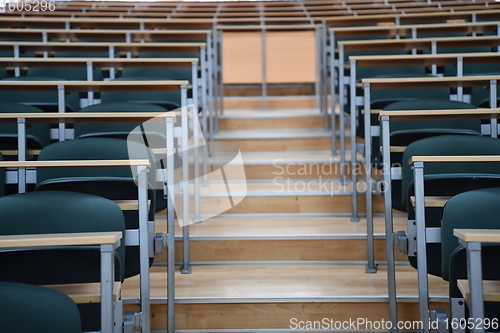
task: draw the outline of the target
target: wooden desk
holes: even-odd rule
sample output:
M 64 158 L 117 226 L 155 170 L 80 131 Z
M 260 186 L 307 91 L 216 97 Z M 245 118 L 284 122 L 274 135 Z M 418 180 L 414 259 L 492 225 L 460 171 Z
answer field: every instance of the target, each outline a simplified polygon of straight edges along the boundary
M 500 230 L 494 229 L 454 229 L 454 235 L 459 238 L 459 243 L 466 248 L 467 252 L 468 289 L 465 286 L 465 281 L 459 281 L 458 285 L 464 297 L 469 299 L 470 318 L 484 318 L 484 313 L 483 292 L 485 288 L 483 288 L 482 270 L 481 247 L 481 243 L 500 243 Z M 498 286 L 499 281 L 490 281 L 487 285 L 489 289 L 496 286 L 494 294 L 489 297 L 495 301 L 499 301 Z M 484 332 L 484 326 L 471 328 L 473 333 L 477 333 Z
M 66 246 L 91 245 L 100 245 L 101 269 L 100 295 L 99 300 L 101 304 L 101 332 L 106 333 L 112 333 L 114 326 L 113 294 L 114 272 L 114 250 L 119 246 L 122 236 L 121 232 L 105 232 L 101 233 L 82 233 L 60 234 L 24 235 L 18 235 L 0 236 L 0 248 L 16 248 L 39 247 Z
M 418 38 L 428 34 L 436 34 L 459 33 L 466 35 L 483 34 L 486 32 L 497 32 L 500 21 L 488 21 L 486 22 L 474 22 L 452 23 L 419 24 L 411 25 L 393 25 L 377 26 L 345 27 L 341 27 L 329 28 L 332 44 L 336 47 L 336 38 L 359 37 L 381 36 L 385 35 L 389 38 Z
M 125 42 L 138 42 L 161 41 L 184 41 L 188 40 L 199 41 L 205 41 L 212 30 L 145 30 L 141 31 L 137 30 L 113 30 L 109 29 L 93 30 L 88 29 L 82 30 L 73 29 L 69 30 L 65 29 L 13 29 L 5 28 L 0 30 L 0 33 L 3 40 L 7 39 L 18 40 L 29 40 L 38 39 L 45 42 L 54 40 L 67 41 L 80 41 L 85 39 L 92 40 L 117 40 L 121 39 Z

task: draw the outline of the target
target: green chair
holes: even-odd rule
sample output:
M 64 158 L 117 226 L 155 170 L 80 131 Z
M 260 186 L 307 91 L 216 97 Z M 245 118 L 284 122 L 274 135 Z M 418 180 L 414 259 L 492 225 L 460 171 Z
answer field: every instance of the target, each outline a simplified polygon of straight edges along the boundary
M 173 110 L 179 108 L 181 105 L 181 92 L 166 91 L 164 92 L 105 92 L 101 93 L 101 102 L 104 103 L 131 102 L 140 102 L 158 105 L 168 110 Z M 114 81 L 143 81 L 166 80 L 174 80 L 171 78 L 164 78 L 152 77 L 139 76 L 135 77 L 123 77 L 114 79 Z
M 371 91 L 370 105 L 371 109 L 383 109 L 393 103 L 400 101 L 420 99 L 429 99 L 446 101 L 450 100 L 450 90 L 447 88 L 423 88 L 419 89 L 375 89 Z M 391 78 L 414 77 L 433 77 L 434 75 L 427 74 L 423 73 L 396 73 L 380 75 L 375 76 L 378 78 Z M 357 135 L 364 138 L 364 118 L 361 113 L 364 106 L 358 106 L 357 111 L 358 109 L 358 125 L 356 131 Z M 371 117 L 371 125 L 379 125 L 378 115 L 374 113 Z M 360 89 L 356 94 L 362 97 L 363 93 Z
M 429 121 L 393 121 L 390 125 L 390 140 L 391 146 L 401 146 L 405 147 L 415 141 L 429 137 L 441 135 L 459 134 L 462 135 L 474 135 L 479 136 L 481 132 L 481 121 L 479 120 L 451 120 Z M 385 107 L 383 111 L 406 110 L 434 110 L 457 109 L 476 109 L 473 105 L 467 103 L 455 101 L 435 99 L 413 99 L 393 103 Z M 393 208 L 400 210 L 406 210 L 401 204 L 401 179 L 393 179 L 391 183 Z M 379 137 L 372 138 L 372 151 L 373 163 L 377 166 L 381 168 L 383 165 L 382 155 L 380 149 Z M 393 153 L 391 155 L 391 164 L 397 164 L 402 165 L 404 161 L 401 153 Z
M 457 279 L 467 279 L 466 251 L 458 242 L 457 238 L 453 234 L 453 229 L 500 229 L 500 207 L 498 203 L 500 199 L 500 188 L 486 188 L 460 193 L 449 200 L 444 208 L 441 229 L 442 253 L 441 261 L 442 269 L 442 278 L 450 283 L 449 290 L 450 304 L 464 304 L 463 297 L 457 285 Z M 500 267 L 498 263 L 498 257 L 500 253 L 500 246 L 483 244 L 482 249 L 483 280 L 500 280 Z M 500 302 L 484 302 L 485 318 L 498 318 L 500 314 Z M 450 307 L 451 318 L 463 318 L 467 312 L 464 308 L 457 311 L 455 307 Z
M 34 124 L 26 127 L 27 137 L 27 150 L 40 150 L 50 143 L 50 124 Z M 18 137 L 18 133 L 17 124 L 0 124 L 0 150 L 8 150 L 17 151 Z M 16 103 L 0 102 L 0 113 L 43 113 L 43 110 L 34 106 L 30 105 Z
M 500 155 L 500 140 L 495 138 L 469 135 L 443 135 L 423 139 L 411 143 L 403 153 L 401 199 L 401 204 L 408 213 L 408 220 L 415 220 L 415 214 L 409 198 L 414 195 L 413 173 L 409 164 L 405 162 L 413 156 L 442 156 L 465 155 Z M 500 187 L 500 170 L 497 163 L 475 163 L 461 164 L 429 164 L 424 167 L 424 187 L 426 196 L 453 196 L 463 192 L 481 188 Z M 432 243 L 427 245 L 427 255 L 429 264 L 427 268 L 428 273 L 438 276 L 442 276 L 440 260 L 430 260 L 430 256 L 436 256 L 441 257 L 441 244 Z M 426 221 L 426 227 L 440 227 L 443 212 L 441 207 L 426 207 L 425 213 Z M 416 256 L 410 253 L 409 261 L 416 268 Z
M 122 244 L 115 251 L 115 281 L 123 281 L 123 264 L 126 258 L 123 244 L 126 240 L 124 216 L 118 205 L 112 201 L 98 196 L 82 193 L 54 191 L 46 192 L 41 191 L 10 195 L 0 198 L 0 235 L 9 235 L 96 232 L 117 231 L 122 232 L 124 238 Z M 101 277 L 100 251 L 98 246 L 72 246 L 65 247 L 30 248 L 26 249 L 3 249 L 0 253 L 0 260 L 4 266 L 10 268 L 0 270 L 0 281 L 13 282 L 40 285 L 63 284 L 99 282 Z M 99 330 L 100 324 L 100 307 L 98 303 L 79 305 L 82 316 L 82 331 Z M 39 332 L 39 330 L 32 328 L 32 332 Z M 91 312 L 90 318 L 85 314 Z M 52 305 L 46 307 L 51 309 Z
M 113 200 L 138 200 L 138 189 L 130 168 L 44 168 L 37 171 L 36 191 L 66 191 L 79 192 L 101 196 Z M 139 154 L 143 154 L 144 158 L 152 160 L 152 155 L 148 148 L 141 144 L 124 140 L 109 138 L 86 138 L 54 143 L 43 149 L 39 156 L 39 161 L 62 160 L 129 160 L 129 148 L 134 150 Z M 126 229 L 139 229 L 139 212 L 135 210 L 123 210 Z M 139 274 L 140 268 L 138 259 L 124 262 L 124 277 L 127 278 Z M 139 246 L 127 246 L 126 251 L 127 258 L 139 258 Z M 150 189 L 148 197 L 152 200 L 148 216 L 149 221 L 154 221 L 155 203 L 155 197 Z M 156 174 L 154 166 L 149 171 L 149 182 L 151 187 L 155 186 Z
M 32 285 L 7 282 L 0 282 L 0 313 L 2 313 L 2 330 L 6 332 L 27 333 L 37 332 L 38 333 L 82 333 L 81 328 L 80 317 L 77 306 L 69 297 L 62 293 L 52 289 Z
M 0 93 L 0 100 L 3 102 L 19 103 L 33 105 L 38 107 L 46 112 L 58 112 L 58 96 L 57 92 L 17 92 L 4 92 Z M 60 78 L 49 76 L 21 76 L 17 77 L 13 77 L 4 79 L 1 81 L 68 81 L 64 78 Z M 77 93 L 72 93 L 65 96 L 66 104 L 66 111 L 73 111 L 79 109 L 79 97 Z
M 479 108 L 490 108 L 490 91 L 489 86 L 478 86 L 476 87 L 472 87 L 471 94 L 471 103 L 475 105 Z M 473 75 L 483 75 L 487 76 L 494 75 L 500 75 L 500 71 L 492 72 L 491 70 L 486 72 L 480 73 L 476 73 Z M 497 83 L 497 106 L 500 101 L 500 88 Z
M 74 125 L 75 137 L 80 138 L 103 137 L 127 140 L 131 131 L 139 125 L 135 123 L 114 123 L 110 124 L 88 123 L 79 123 Z M 96 104 L 82 109 L 78 112 L 167 112 L 167 110 L 157 105 L 144 103 L 137 103 L 118 102 L 114 103 L 106 103 Z M 163 190 L 156 190 L 156 212 L 165 209 L 166 205 L 165 195 Z M 175 168 L 179 167 L 181 162 L 177 157 L 175 160 Z M 160 129 L 159 133 L 165 132 Z M 149 147 L 152 148 L 161 148 L 159 147 Z
M 106 137 L 124 139 L 126 140 L 132 130 L 140 124 L 134 123 L 108 123 L 104 124 L 94 123 L 79 123 L 74 125 L 76 138 L 100 137 Z M 78 112 L 100 113 L 98 112 L 169 112 L 164 108 L 158 105 L 143 103 L 121 102 L 114 102 L 110 103 L 102 103 L 89 106 L 82 109 Z

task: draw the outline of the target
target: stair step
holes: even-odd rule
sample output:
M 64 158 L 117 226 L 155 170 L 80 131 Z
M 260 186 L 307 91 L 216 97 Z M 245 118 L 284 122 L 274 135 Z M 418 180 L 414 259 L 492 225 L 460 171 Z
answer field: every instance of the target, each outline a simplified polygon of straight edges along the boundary
M 230 110 L 225 111 L 224 115 L 219 117 L 219 130 L 239 130 L 262 129 L 309 129 L 313 128 L 320 129 L 324 127 L 324 116 L 319 114 L 317 110 L 297 112 L 295 112 L 288 110 L 286 112 L 280 111 L 266 110 L 256 111 L 254 110 L 245 112 L 240 110 Z
M 239 146 L 241 152 L 289 152 L 306 151 L 310 152 L 323 151 L 331 151 L 332 147 L 331 132 L 322 128 L 310 129 L 283 129 L 235 130 L 221 130 L 215 136 L 215 140 L 220 141 L 233 143 Z M 345 150 L 350 151 L 350 140 L 346 136 L 345 145 Z M 337 150 L 340 149 L 340 140 L 336 138 Z M 361 141 L 358 137 L 357 142 Z
M 191 252 L 191 261 L 196 262 L 232 262 L 245 261 L 249 262 L 264 261 L 366 261 L 367 254 L 366 241 L 366 223 L 363 217 L 360 222 L 351 222 L 349 217 L 292 216 L 286 217 L 259 216 L 253 217 L 234 217 L 218 216 L 190 226 Z M 384 220 L 382 216 L 375 216 L 374 221 L 375 235 L 375 257 L 377 261 L 385 261 L 385 241 Z M 178 226 L 176 230 L 177 252 L 177 261 L 182 261 L 181 239 L 182 231 Z M 406 219 L 401 216 L 395 218 L 395 230 L 406 230 Z M 165 232 L 165 218 L 158 216 L 157 221 L 157 231 Z M 404 261 L 408 260 L 401 253 L 396 252 L 396 261 Z M 165 262 L 166 258 L 164 253 L 156 258 L 156 262 Z
M 302 265 L 278 264 L 274 265 L 194 265 L 192 274 L 181 274 L 176 270 L 176 329 L 203 329 L 207 330 L 228 329 L 268 329 L 277 328 L 290 329 L 294 318 L 300 321 L 330 319 L 340 321 L 361 317 L 373 321 L 388 320 L 388 308 L 387 283 L 385 266 L 380 265 L 377 274 L 365 274 L 365 265 L 314 264 Z M 418 320 L 417 285 L 416 271 L 408 265 L 397 266 L 397 280 L 399 296 L 398 305 L 402 320 Z M 152 330 L 166 329 L 166 267 L 153 267 L 151 276 L 152 312 Z M 439 277 L 429 276 L 431 306 L 448 308 L 448 284 Z M 125 281 L 122 290 L 125 310 L 137 310 L 139 278 L 135 277 Z
M 267 97 L 267 108 L 314 108 L 316 105 L 316 98 L 311 96 L 277 96 L 273 97 Z M 263 106 L 261 97 L 224 97 L 224 108 L 227 109 L 262 109 Z

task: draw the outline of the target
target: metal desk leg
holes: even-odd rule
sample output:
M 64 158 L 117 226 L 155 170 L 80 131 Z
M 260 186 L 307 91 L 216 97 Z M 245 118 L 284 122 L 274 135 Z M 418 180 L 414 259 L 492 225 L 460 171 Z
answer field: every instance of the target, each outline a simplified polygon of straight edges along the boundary
M 137 168 L 138 180 L 138 194 L 139 216 L 139 244 L 140 266 L 140 294 L 141 316 L 141 331 L 144 333 L 149 333 L 151 329 L 151 324 L 150 320 L 151 316 L 150 303 L 150 289 L 149 254 L 149 242 L 153 242 L 153 239 L 148 239 L 148 211 L 147 207 L 148 195 L 148 168 L 143 166 Z
M 27 142 L 26 127 L 26 118 L 17 118 L 18 136 L 18 157 L 19 161 L 26 161 Z M 26 167 L 18 168 L 18 193 L 26 193 L 26 186 L 27 180 L 26 169 Z
M 370 93 L 370 84 L 365 83 L 364 88 L 364 123 L 365 149 L 365 161 L 366 183 L 366 213 L 367 235 L 368 261 L 366 271 L 368 273 L 376 273 L 377 269 L 374 260 L 374 246 L 373 223 L 373 210 L 372 203 L 373 199 L 372 190 L 373 184 L 372 179 L 371 150 L 372 142 L 371 121 L 370 100 L 371 102 Z M 351 67 L 352 71 L 355 67 Z M 354 76 L 351 72 L 351 77 Z
M 467 243 L 460 240 L 460 244 L 466 248 L 467 252 L 467 267 L 470 292 L 470 297 L 469 304 L 470 316 L 474 321 L 474 326 L 471 330 L 472 333 L 484 333 L 484 327 L 483 322 L 478 322 L 475 320 L 484 320 L 483 287 L 482 271 L 481 248 L 481 242 L 471 242 Z
M 64 85 L 58 85 L 57 90 L 58 88 L 58 112 L 61 113 L 65 113 L 65 95 L 64 97 L 65 92 Z M 66 134 L 65 131 L 65 123 L 60 121 L 59 126 L 59 131 L 58 133 L 59 137 L 59 141 L 65 141 Z
M 350 128 L 351 150 L 351 169 L 352 195 L 351 199 L 352 203 L 352 212 L 351 221 L 359 221 L 358 202 L 357 179 L 357 158 L 356 135 L 356 120 L 357 116 L 356 103 L 356 76 L 355 69 L 351 68 L 350 75 L 349 93 L 350 105 Z M 339 76 L 341 79 L 342 83 L 339 88 L 339 96 L 344 95 L 344 69 L 342 63 L 339 63 L 339 70 L 341 74 Z M 344 102 L 344 98 L 342 96 L 342 102 Z M 344 108 L 341 104 L 341 110 Z M 343 57 L 343 52 L 340 53 Z
M 181 136 L 182 147 L 181 151 L 182 157 L 182 207 L 183 228 L 183 265 L 181 268 L 181 273 L 186 274 L 191 273 L 190 260 L 189 228 L 190 221 L 189 200 L 189 149 L 188 142 L 189 130 L 187 100 L 187 86 L 181 86 L 181 96 L 182 110 L 181 114 L 182 122 L 182 138 Z
M 397 332 L 397 293 L 396 286 L 395 265 L 393 236 L 393 225 L 392 202 L 391 173 L 390 146 L 390 131 L 389 116 L 383 116 L 381 120 L 381 138 L 383 147 L 384 187 L 385 228 L 386 250 L 388 285 L 389 309 L 389 313 L 392 324 L 392 328 L 391 332 Z
M 423 333 L 429 333 L 430 318 L 428 308 L 428 300 L 429 296 L 428 287 L 427 261 L 426 250 L 426 237 L 425 214 L 424 189 L 424 173 L 423 169 L 424 165 L 422 162 L 416 162 L 413 166 L 415 190 L 415 215 L 417 235 L 417 269 L 419 298 L 419 309 L 420 319 L 423 325 Z
M 112 333 L 114 328 L 113 294 L 114 274 L 114 250 L 112 244 L 100 244 L 101 268 L 101 288 L 100 292 L 101 306 L 101 333 Z
M 175 184 L 174 183 L 174 138 L 173 136 L 174 128 L 172 120 L 167 120 L 166 129 L 166 161 L 168 194 L 167 207 L 167 261 L 167 325 L 168 333 L 174 333 L 175 327 L 175 232 L 174 199 Z

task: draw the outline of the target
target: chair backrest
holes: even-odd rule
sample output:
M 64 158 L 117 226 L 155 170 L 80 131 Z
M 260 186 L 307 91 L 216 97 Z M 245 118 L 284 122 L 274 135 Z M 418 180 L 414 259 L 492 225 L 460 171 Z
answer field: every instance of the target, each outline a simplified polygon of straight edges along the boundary
M 4 102 L 10 102 L 34 105 L 45 111 L 57 111 L 58 100 L 58 96 L 57 92 L 17 92 L 0 92 L 0 100 Z M 68 79 L 49 76 L 37 76 L 25 75 L 27 76 L 12 77 L 1 80 L 3 81 L 65 81 Z M 77 93 L 72 93 L 65 96 L 66 104 L 66 109 L 73 111 L 78 109 L 79 101 L 79 97 Z
M 402 173 L 402 205 L 407 209 L 408 189 L 409 185 L 413 182 L 413 172 L 408 162 L 412 156 L 442 156 L 465 155 L 500 155 L 500 140 L 489 137 L 462 135 L 444 135 L 424 139 L 414 142 L 408 146 L 403 154 Z M 497 163 L 462 163 L 460 164 L 430 164 L 424 167 L 425 175 L 464 174 L 492 174 L 496 175 L 500 174 L 500 170 Z
M 486 107 L 486 108 L 490 107 L 490 91 L 489 86 L 476 86 L 472 87 L 471 94 L 471 103 L 479 107 Z M 490 70 L 480 73 L 477 72 L 473 75 L 483 75 L 487 76 L 494 75 L 500 75 L 500 71 L 491 71 L 495 67 L 490 67 Z M 497 106 L 500 100 L 500 88 L 498 84 L 496 85 L 497 93 Z
M 7 282 L 0 282 L 0 313 L 2 313 L 2 328 L 5 332 L 28 333 L 36 332 L 39 333 L 81 333 L 81 328 L 80 317 L 78 309 L 74 302 L 66 295 L 52 289 L 32 285 Z
M 105 92 L 101 93 L 101 103 L 126 102 L 142 102 L 159 105 L 169 110 L 172 110 L 180 107 L 181 103 L 181 97 L 180 92 Z M 136 77 L 124 77 L 115 79 L 115 81 L 140 81 L 163 80 L 157 77 L 134 76 Z
M 0 235 L 12 235 L 35 234 L 90 232 L 120 231 L 124 234 L 125 228 L 124 217 L 120 208 L 116 203 L 103 197 L 82 193 L 55 191 L 41 191 L 10 195 L 0 198 Z M 6 250 L 0 251 L 1 263 L 12 268 L 0 270 L 0 281 L 5 281 L 35 284 L 54 284 L 96 282 L 100 281 L 100 262 L 99 247 L 81 247 L 72 247 L 33 249 Z M 118 263 L 116 279 L 121 280 L 122 276 L 120 269 L 121 263 L 125 262 L 124 241 L 115 251 Z
M 392 146 L 406 146 L 415 141 L 429 137 L 448 134 L 453 134 L 480 135 L 481 129 L 481 121 L 479 120 L 457 120 L 435 121 L 394 121 L 390 123 L 390 130 L 391 134 L 390 141 Z M 473 105 L 467 103 L 447 100 L 429 99 L 413 99 L 392 103 L 383 109 L 388 111 L 395 110 L 429 110 L 452 109 L 476 109 Z M 401 204 L 401 180 L 392 180 L 392 188 L 393 208 L 401 210 L 407 210 Z M 380 151 L 380 146 L 374 144 L 371 155 L 377 157 L 374 163 L 382 162 L 382 155 Z M 391 163 L 402 164 L 402 153 L 391 153 Z
M 481 133 L 481 123 L 480 119 L 472 120 L 439 120 L 431 121 L 427 120 L 423 121 L 399 121 L 391 122 L 390 130 L 392 134 L 399 131 L 409 131 L 413 130 L 422 131 L 426 129 L 447 129 L 456 130 L 461 129 L 472 130 L 478 133 Z M 425 99 L 415 99 L 399 101 L 391 104 L 384 108 L 385 111 L 402 110 L 434 110 L 457 109 L 475 109 L 476 107 L 471 104 L 463 102 L 440 99 L 423 98 Z
M 442 219 L 441 235 L 442 249 L 442 278 L 449 281 L 450 267 L 450 261 L 453 253 L 459 246 L 458 240 L 453 234 L 453 230 L 458 228 L 467 229 L 500 229 L 499 219 L 500 215 L 500 188 L 489 188 L 470 191 L 459 194 L 453 197 L 449 200 L 444 208 Z
M 416 99 L 425 99 L 450 100 L 450 90 L 447 88 L 427 88 L 423 87 L 418 89 L 376 89 L 371 91 L 371 102 L 372 108 L 384 108 L 391 103 L 398 101 Z M 396 73 L 377 75 L 377 78 L 393 78 L 416 77 L 433 77 L 434 75 L 422 73 Z
M 28 149 L 40 149 L 49 144 L 50 142 L 50 124 L 35 124 L 26 127 L 27 134 Z M 17 138 L 18 130 L 16 124 L 0 124 L 0 134 L 3 143 L 5 141 L 6 147 L 2 149 L 17 149 Z M 43 113 L 43 110 L 34 106 L 16 103 L 0 102 L 0 113 Z
M 113 200 L 138 200 L 137 186 L 130 168 L 46 168 L 37 170 L 37 191 L 71 191 L 97 195 Z M 125 140 L 109 138 L 86 138 L 54 143 L 43 149 L 39 156 L 39 161 L 52 160 L 86 160 L 93 159 L 98 160 L 129 159 L 129 147 L 133 147 L 138 156 L 143 156 L 142 158 L 152 160 L 152 152 L 142 144 Z M 139 229 L 139 216 L 137 210 L 123 210 L 126 229 Z M 132 259 L 124 262 L 124 274 L 125 278 L 139 274 L 139 261 Z M 139 246 L 126 246 L 126 258 L 138 258 Z M 151 201 L 151 208 L 149 212 L 149 220 L 154 221 L 155 203 L 155 197 L 151 189 L 148 196 Z M 149 173 L 149 183 L 152 188 L 155 184 L 156 171 L 153 165 Z
M 79 123 L 74 125 L 75 137 L 93 137 L 97 136 L 102 137 L 109 137 L 114 138 L 127 139 L 127 137 L 134 128 L 140 124 L 133 123 L 108 123 L 104 124 L 94 123 L 86 124 L 88 123 Z M 157 105 L 144 103 L 116 102 L 111 103 L 104 103 L 92 105 L 82 109 L 78 112 L 132 112 L 167 112 L 166 109 Z

